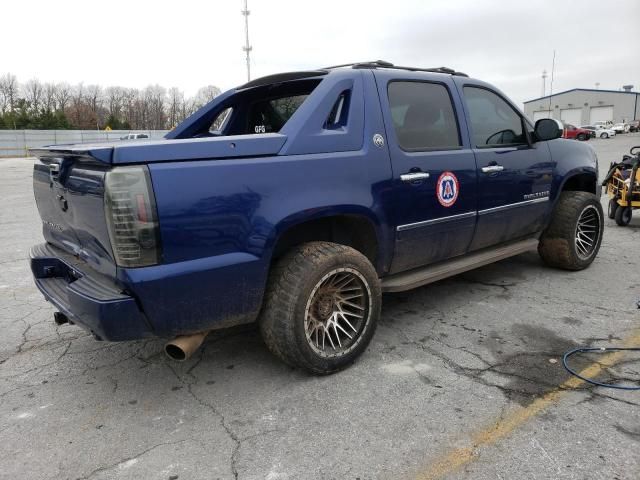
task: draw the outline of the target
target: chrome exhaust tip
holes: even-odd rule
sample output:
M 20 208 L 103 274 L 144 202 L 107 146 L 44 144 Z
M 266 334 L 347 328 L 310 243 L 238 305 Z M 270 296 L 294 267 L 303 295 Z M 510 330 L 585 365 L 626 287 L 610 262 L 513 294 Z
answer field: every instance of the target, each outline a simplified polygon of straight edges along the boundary
M 202 332 L 190 335 L 179 336 L 170 341 L 165 344 L 165 352 L 168 357 L 176 361 L 186 361 L 197 351 L 209 332 Z

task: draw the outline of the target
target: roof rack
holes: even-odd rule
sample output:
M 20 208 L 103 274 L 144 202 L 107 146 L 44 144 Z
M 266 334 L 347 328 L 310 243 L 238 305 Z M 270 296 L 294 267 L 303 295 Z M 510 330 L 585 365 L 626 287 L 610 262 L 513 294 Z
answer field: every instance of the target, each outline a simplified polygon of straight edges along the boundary
M 468 77 L 468 75 L 462 72 L 459 72 L 447 67 L 427 68 L 410 67 L 402 66 L 398 66 L 383 60 L 376 60 L 374 61 L 358 62 L 332 66 L 323 68 L 323 70 L 345 67 L 351 67 L 355 69 L 370 69 L 383 68 L 398 69 L 410 71 L 436 73 L 440 73 Z

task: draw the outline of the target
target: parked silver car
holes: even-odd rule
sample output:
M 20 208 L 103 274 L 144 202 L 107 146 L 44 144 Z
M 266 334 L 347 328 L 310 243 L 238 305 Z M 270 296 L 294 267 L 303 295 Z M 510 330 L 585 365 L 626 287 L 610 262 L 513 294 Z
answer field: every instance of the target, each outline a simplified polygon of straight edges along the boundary
M 605 139 L 616 136 L 616 132 L 614 129 L 610 128 L 603 127 L 602 125 L 585 125 L 580 127 L 581 129 L 589 130 L 594 138 L 600 138 Z
M 121 137 L 120 136 L 120 140 L 125 140 L 144 139 L 148 139 L 149 135 L 145 133 L 130 133 Z

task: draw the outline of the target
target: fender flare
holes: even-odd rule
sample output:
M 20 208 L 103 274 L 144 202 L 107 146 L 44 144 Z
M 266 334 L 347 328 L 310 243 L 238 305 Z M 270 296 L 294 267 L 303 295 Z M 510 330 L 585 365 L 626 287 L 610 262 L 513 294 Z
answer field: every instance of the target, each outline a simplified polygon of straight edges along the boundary
M 568 171 L 563 175 L 559 181 L 554 181 L 552 184 L 550 208 L 549 213 L 553 212 L 559 200 L 561 194 L 564 190 L 566 185 L 571 179 L 581 175 L 588 175 L 593 177 L 595 192 L 597 196 L 600 191 L 598 184 L 598 174 L 596 168 L 584 166 L 582 167 L 578 167 Z
M 378 247 L 378 256 L 375 267 L 380 272 L 386 271 L 391 261 L 394 246 L 393 239 L 387 234 L 388 228 L 384 228 L 387 222 L 379 217 L 375 212 L 365 207 L 358 205 L 333 205 L 310 210 L 305 210 L 293 213 L 280 220 L 273 228 L 265 244 L 264 253 L 270 263 L 276 246 L 284 233 L 297 226 L 307 222 L 331 217 L 350 216 L 363 218 L 371 224 L 374 230 Z

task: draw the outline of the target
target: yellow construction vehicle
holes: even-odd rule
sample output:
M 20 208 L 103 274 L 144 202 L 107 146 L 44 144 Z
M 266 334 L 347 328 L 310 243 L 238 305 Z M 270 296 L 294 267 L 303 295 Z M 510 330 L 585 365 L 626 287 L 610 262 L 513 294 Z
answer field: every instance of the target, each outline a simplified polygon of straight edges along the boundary
M 612 163 L 603 184 L 606 188 L 607 193 L 609 197 L 608 214 L 609 218 L 614 219 L 619 226 L 625 226 L 629 224 L 632 218 L 632 213 L 633 209 L 640 208 L 640 146 L 633 146 L 630 151 L 631 155 L 625 155 L 621 163 Z

